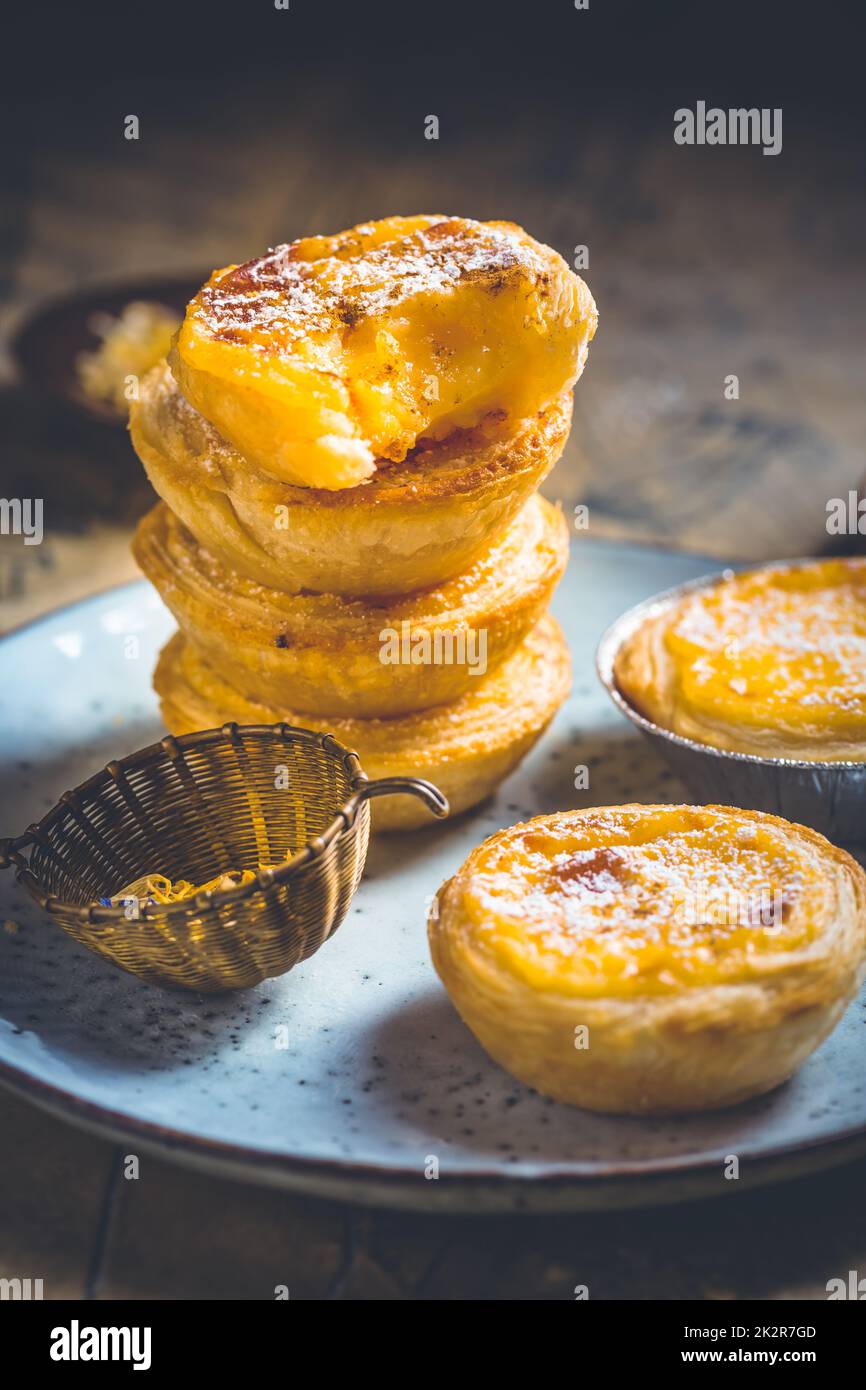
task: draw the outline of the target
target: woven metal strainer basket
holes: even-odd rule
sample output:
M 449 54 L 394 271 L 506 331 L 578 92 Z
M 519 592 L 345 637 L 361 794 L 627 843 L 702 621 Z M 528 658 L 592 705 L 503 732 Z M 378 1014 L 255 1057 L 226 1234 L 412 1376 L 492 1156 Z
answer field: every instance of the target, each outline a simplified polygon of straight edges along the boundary
M 124 969 L 153 982 L 215 992 L 248 987 L 283 973 L 314 953 L 342 922 L 361 877 L 368 847 L 371 797 L 405 792 L 421 797 L 436 816 L 447 815 L 447 801 L 432 784 L 414 778 L 367 779 L 356 755 L 328 735 L 285 725 L 227 726 L 164 739 L 105 768 L 62 798 L 43 819 L 16 838 L 0 842 L 0 867 L 15 865 L 18 879 L 34 898 L 72 937 Z M 129 907 L 100 905 L 147 873 L 201 884 L 224 872 L 249 868 L 258 871 L 251 882 L 164 904 L 144 902 L 130 920 Z

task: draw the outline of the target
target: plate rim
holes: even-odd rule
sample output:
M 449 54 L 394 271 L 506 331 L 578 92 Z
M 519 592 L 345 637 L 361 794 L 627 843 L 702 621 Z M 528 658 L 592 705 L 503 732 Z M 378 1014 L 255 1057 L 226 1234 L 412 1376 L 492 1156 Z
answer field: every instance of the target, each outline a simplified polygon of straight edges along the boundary
M 25 634 L 29 629 L 38 627 L 75 609 L 84 608 L 113 594 L 119 594 L 128 589 L 140 587 L 145 590 L 149 590 L 161 605 L 165 606 L 156 591 L 146 578 L 140 576 L 117 584 L 104 586 L 80 597 L 58 605 L 45 612 L 23 620 L 0 632 L 0 646 L 9 641 Z
M 651 1168 L 634 1161 L 613 1162 L 603 1171 L 580 1171 L 581 1165 L 572 1163 L 532 1174 L 480 1168 L 473 1171 L 441 1174 L 434 1187 L 424 1179 L 423 1169 L 411 1170 L 405 1166 L 334 1158 L 310 1158 L 196 1135 L 132 1116 L 45 1081 L 25 1069 L 0 1059 L 0 1086 L 57 1117 L 115 1143 L 120 1136 L 134 1138 L 161 1155 L 229 1177 L 332 1198 L 341 1189 L 352 1194 L 350 1200 L 362 1200 L 364 1187 L 375 1189 L 371 1204 L 425 1210 L 445 1206 L 470 1210 L 480 1192 L 486 1194 L 490 1210 L 513 1209 L 523 1196 L 527 1208 L 547 1206 L 551 1209 L 649 1206 L 678 1200 L 672 1186 L 683 1179 L 699 1190 L 720 1167 L 718 1155 L 694 1161 L 687 1155 L 659 1161 Z M 829 1138 L 774 1145 L 744 1163 L 751 1187 L 802 1175 L 802 1171 L 778 1172 L 780 1164 L 796 1169 L 804 1160 L 807 1171 L 835 1166 L 866 1153 L 866 1125 L 848 1127 Z M 594 1200 L 547 1204 L 544 1199 L 564 1192 Z M 434 1201 L 406 1201 L 407 1194 L 448 1193 Z M 687 1192 L 680 1200 L 714 1194 L 700 1190 Z M 655 1200 L 647 1200 L 647 1188 L 659 1190 Z M 605 1194 L 612 1194 L 617 1200 L 605 1202 Z

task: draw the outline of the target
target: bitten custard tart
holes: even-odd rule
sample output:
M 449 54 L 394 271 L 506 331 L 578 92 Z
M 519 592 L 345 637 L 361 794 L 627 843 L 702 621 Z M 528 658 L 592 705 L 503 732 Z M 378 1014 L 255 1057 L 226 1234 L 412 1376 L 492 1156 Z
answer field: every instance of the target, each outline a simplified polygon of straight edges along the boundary
M 771 566 L 727 577 L 661 606 L 621 645 L 613 670 L 619 691 L 636 710 L 664 729 L 716 748 L 763 757 L 809 761 L 866 761 L 866 560 L 834 559 Z
M 590 291 L 558 255 L 512 224 L 422 216 L 366 224 L 334 237 L 313 237 L 281 247 L 256 260 L 217 271 L 190 304 L 168 363 L 145 378 L 130 417 L 133 442 L 157 491 L 198 539 L 226 564 L 274 588 L 365 595 L 403 593 L 437 584 L 463 571 L 508 524 L 557 460 L 566 442 L 571 416 L 571 389 L 582 370 L 598 317 Z
M 573 385 L 582 368 L 595 310 L 590 295 L 562 258 L 509 222 L 480 223 L 452 216 L 392 217 L 332 236 L 312 237 L 279 247 L 253 261 L 216 271 L 189 305 L 169 362 L 185 398 L 259 471 L 289 483 L 334 489 L 354 486 L 375 474 L 378 460 L 402 461 L 421 438 L 443 438 L 457 428 L 472 428 L 502 409 L 523 420 Z
M 287 706 L 272 707 L 244 697 L 227 682 L 220 668 L 210 666 L 179 633 L 171 639 L 161 653 L 154 679 L 165 723 L 173 734 L 221 726 L 224 722 L 255 723 L 287 722 L 332 733 L 337 740 L 356 751 L 370 778 L 410 774 L 431 779 L 449 800 L 451 814 L 457 814 L 483 800 L 516 766 L 538 740 L 569 692 L 571 678 L 568 648 L 555 620 L 547 614 L 501 666 L 479 679 L 465 695 L 446 705 L 391 719 L 326 718 Z M 383 797 L 372 804 L 373 824 L 379 830 L 407 830 L 429 825 L 429 811 L 407 797 Z
M 676 1113 L 726 1106 L 766 1091 L 790 1077 L 837 1023 L 866 974 L 866 876 L 855 861 L 816 832 L 766 814 L 721 807 L 625 805 L 548 815 L 501 831 L 483 843 L 439 891 L 429 917 L 429 939 L 435 966 L 458 1011 L 485 1049 L 514 1076 L 551 1097 L 593 1110 L 629 1113 Z
M 238 693 L 260 703 L 344 717 L 389 717 L 445 703 L 463 695 L 512 654 L 541 617 L 564 570 L 568 554 L 568 530 L 560 510 L 534 496 L 507 531 L 469 570 L 437 589 L 377 603 L 330 594 L 290 594 L 264 587 L 234 573 L 201 546 L 163 503 L 141 521 L 132 548 L 137 561 L 173 613 L 189 642 L 212 667 L 223 670 Z

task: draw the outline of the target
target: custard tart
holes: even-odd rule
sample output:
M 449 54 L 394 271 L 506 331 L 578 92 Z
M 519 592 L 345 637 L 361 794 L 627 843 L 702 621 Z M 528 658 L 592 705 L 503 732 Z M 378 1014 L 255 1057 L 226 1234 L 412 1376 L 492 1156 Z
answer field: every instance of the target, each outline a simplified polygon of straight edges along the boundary
M 165 363 L 143 378 L 139 399 L 130 405 L 131 439 L 156 491 L 204 546 L 224 563 L 254 581 L 280 589 L 378 597 L 432 587 L 461 573 L 501 534 L 559 459 L 568 437 L 572 410 L 571 392 L 563 392 L 537 412 L 520 420 L 503 413 L 488 416 L 474 429 L 455 429 L 442 441 L 423 440 L 398 464 L 382 459 L 369 483 L 339 490 L 297 486 L 276 480 L 253 467 L 186 401 Z
M 324 594 L 286 594 L 240 577 L 206 552 L 163 503 L 158 505 L 140 523 L 133 546 L 135 558 L 171 610 L 188 641 L 242 695 L 265 704 L 311 710 L 324 716 L 389 717 L 450 702 L 467 692 L 512 653 L 541 617 L 568 561 L 568 528 L 559 509 L 534 496 L 503 537 L 464 573 L 438 589 L 379 603 Z
M 826 762 L 866 760 L 866 559 L 832 559 L 771 565 L 699 585 L 671 602 L 662 601 L 622 644 L 614 661 L 614 679 L 625 700 L 659 727 L 714 748 L 768 758 Z
M 434 965 L 459 1013 L 489 1054 L 518 1079 L 553 1098 L 592 1110 L 628 1113 L 677 1113 L 727 1106 L 767 1091 L 790 1077 L 837 1023 L 866 974 L 866 876 L 853 858 L 813 831 L 766 814 L 718 806 L 629 805 L 562 812 L 503 829 L 474 850 L 433 901 L 428 933 Z
M 168 360 L 184 396 L 260 474 L 286 483 L 333 490 L 352 487 L 374 476 L 381 459 L 400 463 L 422 439 L 440 439 L 504 413 L 516 421 L 528 418 L 573 386 L 582 370 L 598 316 L 589 290 L 555 251 L 537 242 L 515 224 L 423 215 L 366 223 L 334 236 L 315 236 L 278 247 L 242 265 L 217 270 L 190 303 Z
M 452 816 L 485 799 L 514 768 L 537 741 L 569 692 L 571 666 L 567 647 L 557 623 L 548 614 L 500 667 L 479 680 L 468 693 L 449 705 L 391 719 L 327 718 L 289 706 L 271 707 L 244 698 L 177 633 L 161 652 L 154 679 L 166 725 L 173 734 L 220 726 L 226 722 L 271 723 L 279 721 L 326 730 L 357 753 L 371 778 L 413 774 L 431 779 L 447 797 Z M 375 802 L 371 811 L 377 829 L 406 830 L 429 825 L 429 812 L 406 797 L 387 797 Z

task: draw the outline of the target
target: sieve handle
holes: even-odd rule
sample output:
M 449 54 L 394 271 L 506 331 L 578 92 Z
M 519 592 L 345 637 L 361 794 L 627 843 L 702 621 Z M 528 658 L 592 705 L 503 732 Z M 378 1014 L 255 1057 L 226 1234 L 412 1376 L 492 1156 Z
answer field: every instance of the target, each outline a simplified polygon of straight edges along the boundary
M 396 794 L 411 794 L 421 799 L 436 817 L 443 818 L 449 814 L 449 804 L 442 792 L 430 782 L 418 778 L 397 776 L 365 782 L 358 788 L 343 808 L 349 826 L 353 823 L 358 808 L 362 802 L 381 796 Z
M 17 837 L 0 839 L 0 870 L 14 866 L 19 873 L 29 870 L 29 863 L 19 851 L 34 842 L 33 826 Z

